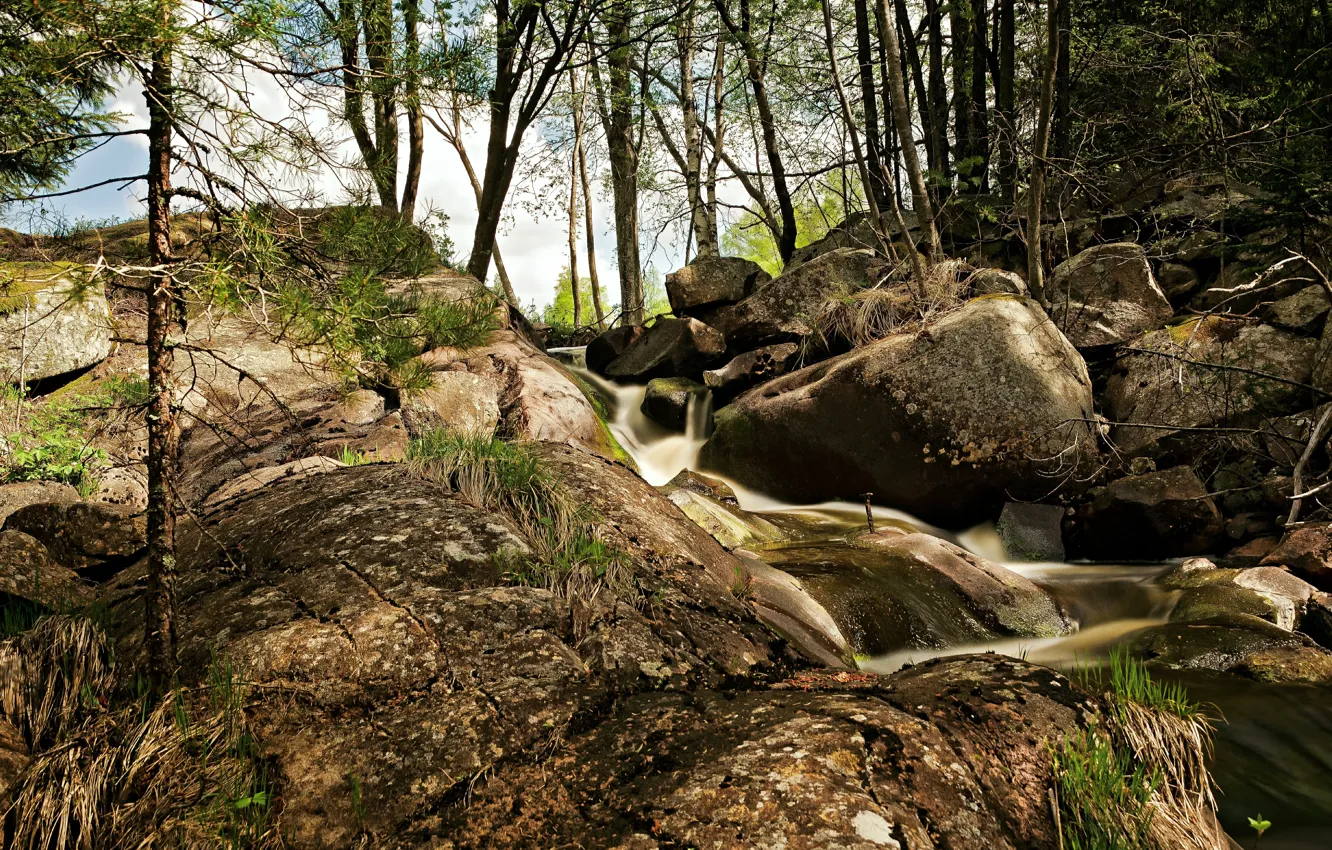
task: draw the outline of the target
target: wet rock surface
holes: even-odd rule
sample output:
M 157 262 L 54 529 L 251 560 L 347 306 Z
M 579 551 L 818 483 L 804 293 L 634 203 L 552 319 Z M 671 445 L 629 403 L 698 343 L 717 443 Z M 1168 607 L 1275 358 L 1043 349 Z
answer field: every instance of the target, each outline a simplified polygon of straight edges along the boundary
M 682 432 L 686 430 L 691 405 L 703 403 L 707 393 L 707 387 L 691 379 L 685 378 L 656 378 L 648 383 L 641 408 L 643 413 L 651 420 L 673 431 Z

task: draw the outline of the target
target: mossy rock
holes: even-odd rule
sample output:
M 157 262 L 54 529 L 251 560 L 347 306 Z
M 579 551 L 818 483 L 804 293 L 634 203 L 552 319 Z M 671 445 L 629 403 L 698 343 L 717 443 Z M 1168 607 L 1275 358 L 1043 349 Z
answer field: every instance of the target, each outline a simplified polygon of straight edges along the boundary
M 1278 614 L 1272 603 L 1258 593 L 1248 589 L 1220 584 L 1191 588 L 1183 592 L 1170 617 L 1170 621 L 1176 623 L 1192 623 L 1212 621 L 1238 615 L 1257 618 L 1275 624 Z

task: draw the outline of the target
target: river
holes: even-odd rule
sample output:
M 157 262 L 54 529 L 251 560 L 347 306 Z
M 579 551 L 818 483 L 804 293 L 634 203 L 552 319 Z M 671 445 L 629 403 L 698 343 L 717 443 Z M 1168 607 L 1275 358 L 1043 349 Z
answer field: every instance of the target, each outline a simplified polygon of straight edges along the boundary
M 1247 818 L 1261 814 L 1273 824 L 1258 846 L 1265 850 L 1330 850 L 1332 846 L 1332 688 L 1261 684 L 1227 674 L 1179 674 L 1194 699 L 1206 705 L 1216 727 L 1213 769 L 1222 824 L 1247 849 L 1255 846 Z M 1050 638 L 1012 638 L 921 649 L 901 649 L 856 659 L 867 672 L 888 673 L 932 657 L 991 651 L 1066 670 L 1105 658 L 1111 648 L 1144 629 L 1167 621 L 1176 595 L 1156 582 L 1171 565 L 1010 562 L 991 523 L 953 535 L 889 507 L 873 507 L 877 524 L 903 524 L 944 537 L 1041 585 L 1057 599 L 1077 626 L 1070 635 Z M 614 415 L 608 426 L 650 484 L 663 485 L 683 469 L 697 469 L 698 453 L 706 440 L 711 411 L 707 401 L 691 405 L 686 433 L 674 433 L 648 419 L 640 410 L 645 390 L 641 385 L 615 384 L 581 367 L 581 348 L 551 351 L 603 395 Z M 765 551 L 764 558 L 796 575 L 842 571 L 851 577 L 873 553 L 846 545 L 846 533 L 865 527 L 865 506 L 842 501 L 803 505 L 781 502 L 728 481 L 745 511 L 811 520 L 827 532 L 823 538 Z

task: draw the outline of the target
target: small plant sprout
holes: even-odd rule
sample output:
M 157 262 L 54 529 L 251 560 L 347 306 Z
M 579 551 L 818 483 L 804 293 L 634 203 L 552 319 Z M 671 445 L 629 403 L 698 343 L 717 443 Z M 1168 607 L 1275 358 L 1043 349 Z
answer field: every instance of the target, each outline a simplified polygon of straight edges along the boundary
M 1255 817 L 1249 817 L 1248 822 L 1250 826 L 1256 833 L 1256 838 L 1255 847 L 1257 847 L 1264 834 L 1271 826 L 1271 821 L 1266 819 L 1260 813 Z

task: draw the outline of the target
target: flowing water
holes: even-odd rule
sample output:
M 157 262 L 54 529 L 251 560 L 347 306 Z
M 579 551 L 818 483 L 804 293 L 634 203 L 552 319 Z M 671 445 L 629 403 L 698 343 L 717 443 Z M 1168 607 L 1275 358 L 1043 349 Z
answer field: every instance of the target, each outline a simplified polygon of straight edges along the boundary
M 1222 674 L 1181 677 L 1194 698 L 1213 707 L 1211 713 L 1222 718 L 1217 724 L 1214 766 L 1222 823 L 1246 848 L 1254 846 L 1246 818 L 1261 813 L 1274 823 L 1260 845 L 1265 850 L 1332 850 L 1332 689 L 1265 685 Z M 975 652 L 996 652 L 1063 669 L 1106 657 L 1110 649 L 1139 631 L 1166 622 L 1177 596 L 1156 581 L 1171 566 L 1010 562 L 991 523 L 956 535 L 937 529 L 902 512 L 875 505 L 875 525 L 903 525 L 944 537 L 1041 585 L 1059 601 L 1077 627 L 1063 637 L 965 640 L 925 649 L 897 649 L 857 660 L 863 670 L 885 674 L 932 657 Z M 611 383 L 583 368 L 580 348 L 556 353 L 600 394 L 613 414 L 609 427 L 651 485 L 663 485 L 683 469 L 698 469 L 699 451 L 706 440 L 711 411 L 707 400 L 692 405 L 685 434 L 670 431 L 649 420 L 640 410 L 645 387 Z M 817 538 L 764 551 L 763 558 L 800 576 L 841 571 L 853 581 L 874 553 L 849 545 L 847 535 L 865 528 L 865 506 L 844 502 L 799 505 L 781 502 L 728 481 L 743 509 L 816 530 Z M 934 634 L 949 635 L 948 623 L 933 623 Z M 877 611 L 872 605 L 861 614 L 871 618 Z M 919 612 L 928 622 L 930 611 Z

